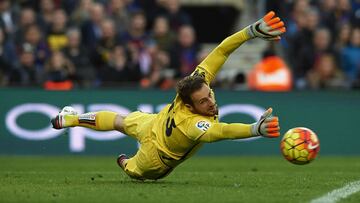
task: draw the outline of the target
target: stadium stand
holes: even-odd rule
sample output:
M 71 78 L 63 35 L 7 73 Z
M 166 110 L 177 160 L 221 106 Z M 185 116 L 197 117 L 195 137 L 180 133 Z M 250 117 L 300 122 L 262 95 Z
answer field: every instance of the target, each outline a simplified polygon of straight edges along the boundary
M 5 87 L 21 86 L 54 89 L 57 83 L 61 84 L 66 83 L 66 89 L 97 87 L 135 87 L 168 89 L 173 87 L 177 79 L 191 72 L 195 65 L 209 53 L 223 38 L 247 25 L 269 10 L 274 10 L 286 21 L 287 31 L 281 42 L 274 45 L 276 54 L 284 59 L 292 74 L 294 89 L 321 89 L 336 88 L 345 89 L 360 88 L 360 2 L 356 0 L 323 0 L 319 1 L 309 0 L 264 1 L 236 0 L 200 0 L 196 1 L 186 0 L 44 0 L 37 1 L 31 0 L 14 1 L 3 0 L 0 4 L 0 86 Z M 269 46 L 268 42 L 254 40 L 235 52 L 225 64 L 214 85 L 221 88 L 249 89 L 246 81 L 252 69 L 261 59 L 262 54 Z M 321 84 L 314 85 L 315 73 L 324 72 L 325 69 L 332 73 L 322 79 Z M 331 81 L 336 77 L 336 85 Z

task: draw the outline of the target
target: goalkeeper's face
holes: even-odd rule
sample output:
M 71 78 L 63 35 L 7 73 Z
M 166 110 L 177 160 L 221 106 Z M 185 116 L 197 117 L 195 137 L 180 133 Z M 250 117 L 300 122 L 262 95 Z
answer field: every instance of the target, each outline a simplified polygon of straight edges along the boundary
M 213 116 L 218 114 L 218 110 L 216 102 L 213 93 L 207 84 L 203 84 L 201 88 L 191 94 L 191 98 L 193 103 L 190 108 L 192 112 L 202 115 L 207 116 Z

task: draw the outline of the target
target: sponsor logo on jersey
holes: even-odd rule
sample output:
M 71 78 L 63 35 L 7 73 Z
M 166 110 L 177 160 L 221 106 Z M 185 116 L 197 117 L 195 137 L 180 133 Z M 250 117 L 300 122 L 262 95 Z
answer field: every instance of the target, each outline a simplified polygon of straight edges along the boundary
M 87 114 L 83 114 L 79 115 L 79 119 L 84 120 L 95 120 L 96 114 L 94 113 L 85 113 Z
M 201 120 L 203 121 L 199 121 L 196 123 L 196 127 L 201 130 L 204 131 L 206 131 L 210 128 L 211 124 L 209 122 L 205 121 Z
M 83 114 L 79 115 L 79 123 L 86 123 L 92 125 L 94 125 L 95 127 L 96 123 L 95 121 L 96 115 L 95 113 L 85 113 L 87 114 Z

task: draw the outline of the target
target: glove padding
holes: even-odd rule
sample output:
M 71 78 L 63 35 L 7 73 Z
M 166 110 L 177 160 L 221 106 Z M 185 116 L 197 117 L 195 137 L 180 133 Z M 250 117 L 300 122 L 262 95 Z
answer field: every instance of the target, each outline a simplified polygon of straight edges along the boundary
M 278 117 L 274 116 L 272 116 L 272 107 L 265 111 L 265 112 L 261 117 L 258 122 L 252 124 L 251 129 L 252 134 L 256 136 L 260 136 L 272 138 L 276 138 L 276 137 L 280 136 L 280 132 L 279 121 Z
M 266 14 L 263 18 L 252 24 L 247 27 L 248 33 L 251 37 L 251 38 L 255 38 L 257 37 L 270 41 L 277 41 L 281 39 L 280 35 L 286 32 L 286 29 L 284 23 L 279 17 L 275 17 L 275 12 L 271 11 L 270 12 Z

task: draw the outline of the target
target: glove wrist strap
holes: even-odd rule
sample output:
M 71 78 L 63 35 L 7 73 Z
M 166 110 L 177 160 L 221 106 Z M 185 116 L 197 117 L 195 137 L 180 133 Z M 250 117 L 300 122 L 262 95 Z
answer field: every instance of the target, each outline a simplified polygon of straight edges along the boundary
M 247 31 L 248 36 L 249 35 L 251 39 L 256 38 L 256 36 L 253 29 L 253 25 L 249 25 L 249 27 L 248 25 L 246 29 Z

